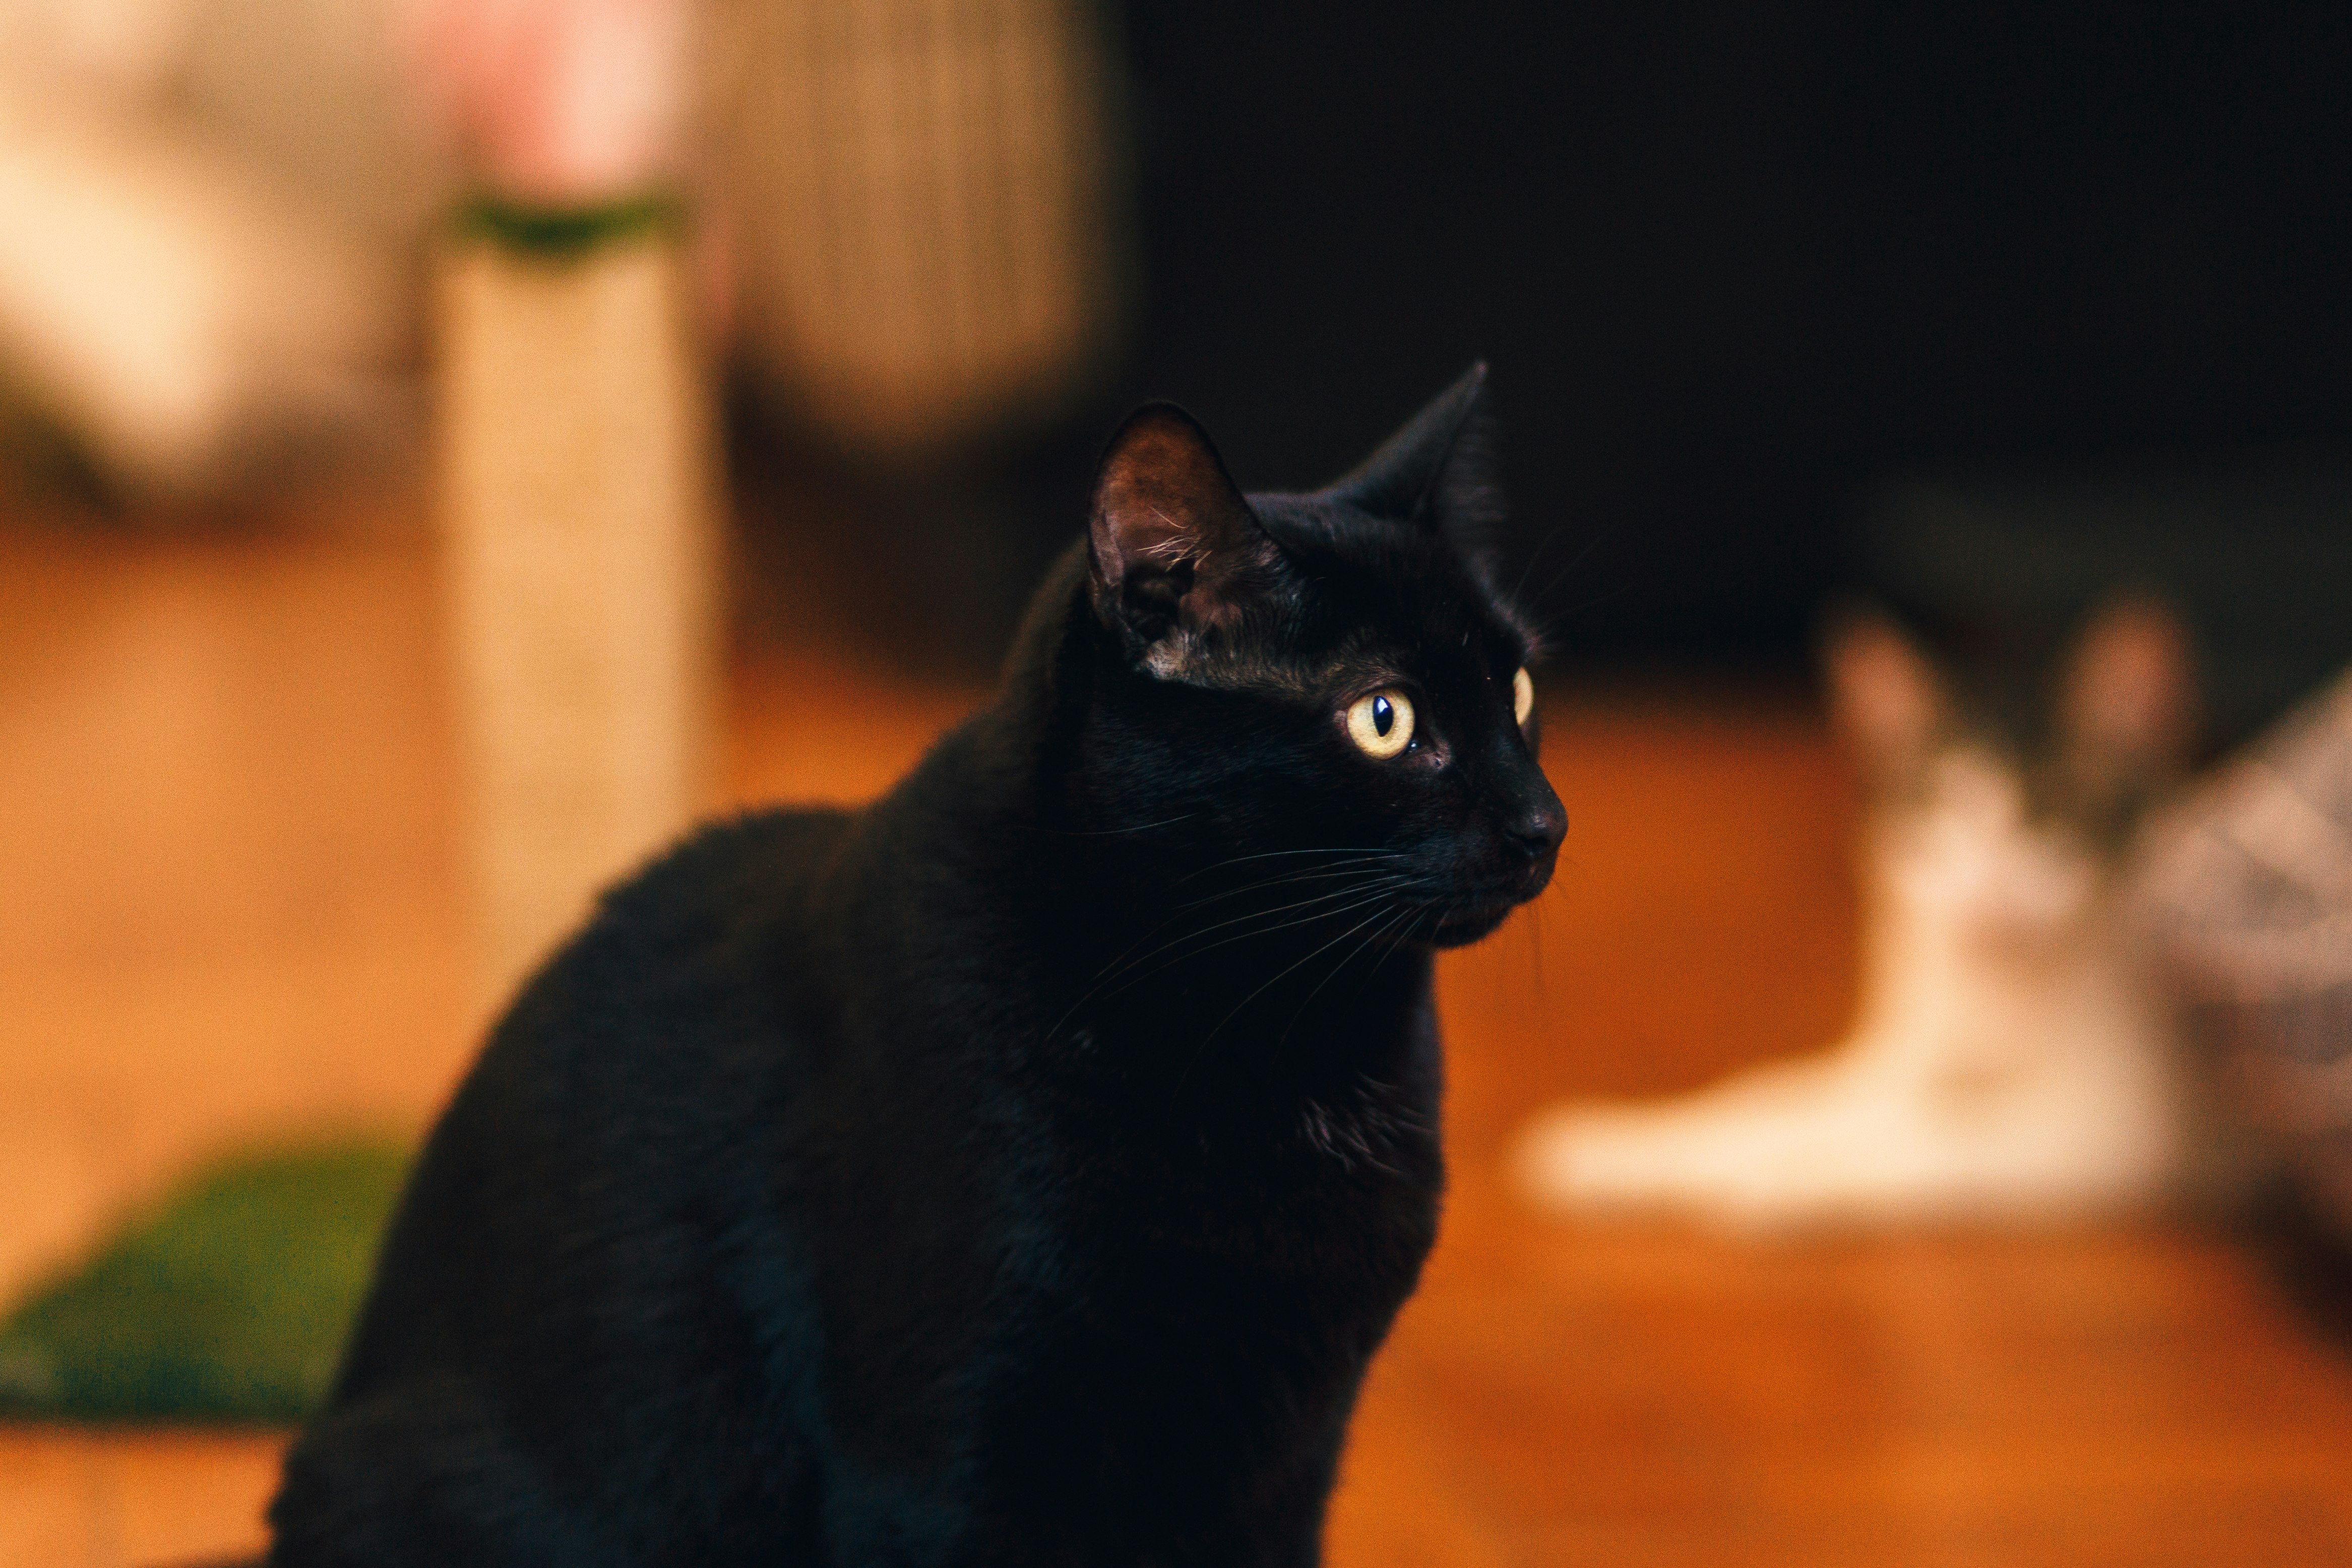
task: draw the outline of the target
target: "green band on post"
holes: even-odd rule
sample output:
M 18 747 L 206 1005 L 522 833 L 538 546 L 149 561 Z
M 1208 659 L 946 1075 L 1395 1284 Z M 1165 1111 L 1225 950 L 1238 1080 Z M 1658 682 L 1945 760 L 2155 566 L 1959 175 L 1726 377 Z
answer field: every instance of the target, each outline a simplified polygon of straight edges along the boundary
M 459 234 L 488 239 L 514 251 L 551 257 L 573 257 L 603 244 L 683 227 L 683 204 L 667 194 L 650 194 L 606 204 L 572 208 L 528 205 L 486 193 L 463 202 L 455 217 Z

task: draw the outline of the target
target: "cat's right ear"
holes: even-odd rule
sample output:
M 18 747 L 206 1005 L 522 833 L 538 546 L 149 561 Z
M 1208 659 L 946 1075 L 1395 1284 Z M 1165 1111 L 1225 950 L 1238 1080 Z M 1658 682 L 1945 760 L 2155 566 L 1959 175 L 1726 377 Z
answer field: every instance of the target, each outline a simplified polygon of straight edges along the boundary
M 1279 549 L 1263 530 L 1207 435 L 1192 417 L 1172 404 L 1154 402 L 1132 414 L 1111 439 L 1101 461 L 1094 487 L 1090 528 L 1090 578 L 1097 613 L 1139 653 L 1176 632 L 1230 628 L 1251 601 L 1270 589 L 1279 560 Z
M 1825 640 L 1825 661 L 1833 721 L 1867 773 L 1882 781 L 1908 778 L 1926 763 L 1948 719 L 1948 702 L 1943 684 L 1919 646 L 1889 616 L 1873 610 L 1849 609 L 1832 619 Z
M 2187 627 L 2167 604 L 2145 594 L 2128 594 L 2110 601 L 2089 620 L 2066 666 L 2058 701 L 2064 762 L 2079 785 L 2095 797 L 2126 799 L 2186 769 L 2195 737 L 2198 716 L 2197 680 Z
M 1504 517 L 1495 461 L 1493 420 L 1486 388 L 1489 370 L 1481 361 L 1416 414 L 1357 468 L 1330 486 L 1335 493 L 1375 516 L 1411 523 L 1444 533 L 1472 558 L 1483 557 Z

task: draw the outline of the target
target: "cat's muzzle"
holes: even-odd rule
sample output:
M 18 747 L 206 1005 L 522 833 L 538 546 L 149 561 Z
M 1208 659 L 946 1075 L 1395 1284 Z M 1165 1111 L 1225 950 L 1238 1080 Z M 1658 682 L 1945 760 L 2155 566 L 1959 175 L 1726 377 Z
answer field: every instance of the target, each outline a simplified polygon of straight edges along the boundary
M 1553 841 L 1505 873 L 1462 886 L 1449 897 L 1431 903 L 1440 914 L 1432 940 L 1439 946 L 1456 946 L 1474 942 L 1491 933 L 1517 908 L 1538 896 L 1548 887 L 1556 868 L 1558 842 Z

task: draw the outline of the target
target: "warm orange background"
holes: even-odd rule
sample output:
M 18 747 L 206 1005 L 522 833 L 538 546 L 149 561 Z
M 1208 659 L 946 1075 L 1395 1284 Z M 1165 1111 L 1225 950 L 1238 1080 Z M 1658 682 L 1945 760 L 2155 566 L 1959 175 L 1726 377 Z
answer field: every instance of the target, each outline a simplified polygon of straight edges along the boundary
M 2352 1563 L 2352 1362 L 2312 1335 L 2253 1259 L 2215 1233 L 2156 1223 L 2025 1239 L 1962 1235 L 1750 1247 L 1667 1230 L 1572 1228 L 1532 1217 L 1506 1187 L 1501 1159 L 1520 1117 L 1557 1095 L 1683 1088 L 1731 1065 L 1827 1041 L 1853 988 L 1852 788 L 1814 716 L 1788 691 L 1612 687 L 1594 693 L 1557 680 L 1547 692 L 1548 763 L 1574 821 L 1555 893 L 1443 974 L 1454 1069 L 1448 1116 L 1456 1181 L 1444 1240 L 1369 1389 L 1330 1531 L 1336 1568 L 1444 1564 L 2315 1564 Z M 205 1152 L 249 1136 L 334 1124 L 417 1124 L 467 1056 L 450 745 L 430 550 L 401 502 L 232 538 L 0 529 L 0 1284 L 16 1285 Z M 83 1434 L 0 1427 L 0 1567 L 146 1562 L 251 1547 L 280 1438 L 271 1435 Z M 735 663 L 722 794 L 730 800 L 867 797 L 978 693 L 894 674 L 772 561 L 761 635 Z

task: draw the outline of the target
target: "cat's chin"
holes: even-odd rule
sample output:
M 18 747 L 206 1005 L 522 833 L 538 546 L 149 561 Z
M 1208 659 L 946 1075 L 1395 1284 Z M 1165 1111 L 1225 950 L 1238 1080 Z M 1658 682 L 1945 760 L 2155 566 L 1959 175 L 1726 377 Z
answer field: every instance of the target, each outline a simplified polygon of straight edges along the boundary
M 1464 946 L 1480 940 L 1499 927 L 1519 905 L 1519 900 L 1510 900 L 1492 904 L 1483 904 L 1449 913 L 1441 920 L 1429 940 L 1434 946 L 1444 948 Z

